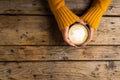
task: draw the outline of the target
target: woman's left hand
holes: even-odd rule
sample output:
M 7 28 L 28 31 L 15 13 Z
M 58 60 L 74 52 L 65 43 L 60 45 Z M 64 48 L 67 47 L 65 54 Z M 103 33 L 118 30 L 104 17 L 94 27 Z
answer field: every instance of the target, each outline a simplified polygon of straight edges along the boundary
M 90 43 L 93 38 L 94 32 L 94 28 L 90 27 L 90 37 L 87 42 L 82 45 L 84 47 Z

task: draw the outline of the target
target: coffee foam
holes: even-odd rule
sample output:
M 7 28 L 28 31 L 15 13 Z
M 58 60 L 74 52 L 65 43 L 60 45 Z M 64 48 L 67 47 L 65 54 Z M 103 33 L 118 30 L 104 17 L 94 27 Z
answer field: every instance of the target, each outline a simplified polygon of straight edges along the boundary
M 86 27 L 80 24 L 74 24 L 74 26 L 73 24 L 69 30 L 69 37 L 70 41 L 77 45 L 84 43 L 87 39 L 89 35 L 88 36 L 88 32 L 86 28 L 84 28 Z

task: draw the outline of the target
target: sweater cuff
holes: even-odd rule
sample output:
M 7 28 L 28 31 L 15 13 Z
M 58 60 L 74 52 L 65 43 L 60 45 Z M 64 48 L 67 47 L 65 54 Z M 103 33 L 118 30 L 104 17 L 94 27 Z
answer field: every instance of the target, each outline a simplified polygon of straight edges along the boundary
M 66 29 L 68 27 L 79 19 L 80 18 L 76 15 L 69 9 L 65 6 L 63 6 L 61 7 L 55 11 L 54 10 L 54 15 L 58 24 L 59 29 L 62 30 Z
M 99 25 L 101 18 L 104 13 L 104 12 L 101 8 L 97 7 L 91 7 L 88 11 L 87 13 L 86 13 L 82 16 L 81 17 L 83 20 L 87 22 L 90 27 L 94 28 L 94 29 L 96 32 Z

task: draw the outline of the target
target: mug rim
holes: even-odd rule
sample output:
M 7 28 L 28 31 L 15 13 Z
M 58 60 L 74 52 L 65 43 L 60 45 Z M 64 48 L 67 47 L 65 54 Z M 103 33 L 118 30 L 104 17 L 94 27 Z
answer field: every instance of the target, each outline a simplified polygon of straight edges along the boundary
M 88 24 L 86 25 L 84 25 L 78 22 L 76 22 L 72 24 L 69 26 L 69 30 L 73 25 L 78 24 L 79 24 L 85 27 L 88 33 L 88 36 L 84 42 L 80 44 L 74 44 L 78 46 L 85 44 L 88 40 L 89 40 L 91 32 L 90 33 L 90 28 Z M 69 32 L 69 31 L 68 30 L 68 32 Z

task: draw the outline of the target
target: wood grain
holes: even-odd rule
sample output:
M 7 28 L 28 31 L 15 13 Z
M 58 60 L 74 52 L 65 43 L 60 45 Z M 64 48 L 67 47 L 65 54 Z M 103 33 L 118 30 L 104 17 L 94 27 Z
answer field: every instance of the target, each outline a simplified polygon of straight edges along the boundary
M 48 5 L 47 0 L 0 0 L 0 6 L 1 4 L 0 9 L 0 14 L 31 14 L 46 15 L 51 15 L 51 13 Z M 64 0 L 66 1 L 66 5 L 74 12 L 77 14 L 80 14 L 88 8 L 90 4 L 90 0 L 74 0 L 76 1 L 70 0 Z M 120 1 L 118 0 L 113 0 L 113 1 L 109 7 L 110 8 L 106 11 L 105 15 L 116 15 L 120 16 Z
M 87 46 L 86 48 L 82 47 L 76 49 L 72 47 L 66 46 L 0 46 L 0 61 L 42 61 L 55 60 L 53 61 L 58 60 L 68 60 L 66 61 L 71 60 L 120 60 L 120 46 Z
M 1 62 L 0 65 L 0 79 L 3 80 L 102 80 L 119 80 L 120 78 L 120 62 L 114 61 L 102 61 L 104 62 L 99 61 L 95 61 L 91 62 L 92 61 L 80 62 L 73 62 L 69 61 L 71 62 L 8 62 Z
M 63 41 L 61 33 L 58 28 L 57 24 L 54 19 L 53 16 L 0 16 L 0 45 L 64 45 L 64 41 Z M 98 31 L 95 32 L 94 35 L 93 39 L 90 44 L 91 45 L 120 45 L 120 36 L 119 38 L 120 30 L 120 22 L 119 24 L 120 18 L 118 17 L 103 17 L 99 26 Z
M 72 47 L 66 45 L 62 39 L 62 37 L 61 33 L 58 28 L 56 21 L 53 16 L 50 10 L 48 5 L 47 0 L 0 0 L 0 80 L 120 80 L 120 36 L 119 38 L 120 30 L 120 0 L 112 0 L 112 2 L 108 9 L 105 13 L 103 18 L 102 19 L 98 29 L 94 34 L 93 40 L 91 42 L 88 46 L 84 48 L 82 47 L 76 49 Z M 90 4 L 90 0 L 65 0 L 67 5 L 72 11 L 78 15 L 79 15 L 88 9 Z

